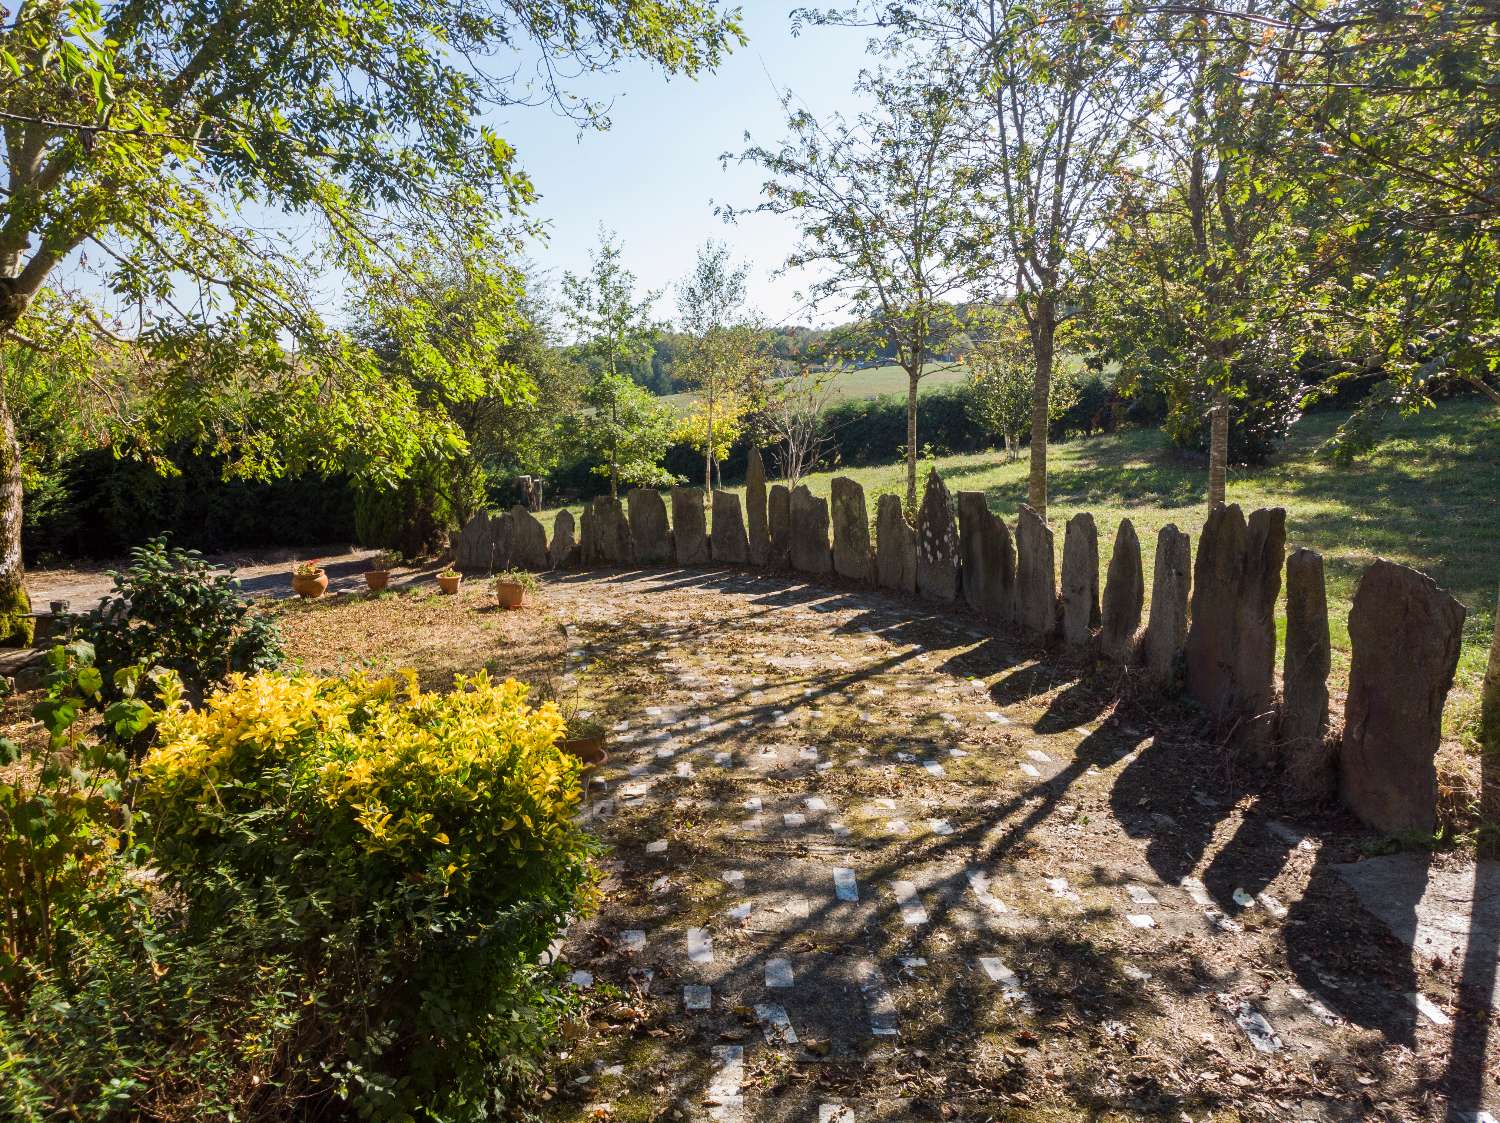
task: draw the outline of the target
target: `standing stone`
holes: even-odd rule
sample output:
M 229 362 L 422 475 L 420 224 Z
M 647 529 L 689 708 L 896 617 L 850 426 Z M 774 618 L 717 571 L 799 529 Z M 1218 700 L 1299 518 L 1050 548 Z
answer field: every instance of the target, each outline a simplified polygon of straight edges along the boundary
M 1098 533 L 1092 514 L 1081 512 L 1072 517 L 1066 525 L 1062 569 L 1062 617 L 1064 642 L 1072 648 L 1087 647 L 1100 620 L 1098 567 Z
M 832 566 L 829 538 L 829 511 L 827 501 L 819 497 L 814 497 L 805 485 L 799 485 L 790 495 L 790 555 L 792 567 L 799 572 L 821 574 L 829 572 Z
M 1031 506 L 1023 504 L 1019 511 L 1016 536 L 1017 543 L 1016 622 L 1028 638 L 1046 640 L 1056 629 L 1057 605 L 1054 535 L 1044 519 Z
M 745 506 L 750 564 L 763 567 L 768 564 L 771 552 L 769 532 L 767 492 L 765 470 L 760 451 L 753 443 L 749 451 L 746 479 Z
M 1323 561 L 1320 554 L 1302 547 L 1291 553 L 1286 562 L 1286 644 L 1283 668 L 1283 700 L 1279 734 L 1285 751 L 1288 776 L 1295 791 L 1304 797 L 1321 800 L 1333 796 L 1336 786 L 1336 759 L 1327 742 L 1329 719 L 1329 697 L 1327 681 L 1332 663 Z
M 1191 620 L 1186 643 L 1188 690 L 1217 723 L 1235 722 L 1238 745 L 1261 754 L 1270 744 L 1274 725 L 1275 602 L 1279 591 L 1285 539 L 1285 511 L 1280 508 L 1256 510 L 1247 524 L 1237 505 L 1218 506 L 1210 514 L 1202 534 L 1194 573 Z
M 1013 608 L 1016 558 L 1010 532 L 1004 521 L 989 510 L 984 494 L 979 492 L 959 492 L 957 496 L 961 584 L 966 604 L 977 614 L 1004 623 L 1010 623 Z
M 749 550 L 747 536 L 738 496 L 730 491 L 714 490 L 713 495 L 711 549 L 712 558 L 715 563 L 722 564 L 745 565 L 749 559 Z
M 481 510 L 473 516 L 461 531 L 454 552 L 454 567 L 467 572 L 487 572 L 491 569 L 492 540 L 491 520 L 486 512 Z
M 775 484 L 770 487 L 767 506 L 768 546 L 767 565 L 772 568 L 782 570 L 790 568 L 791 524 L 790 491 L 785 484 Z
M 845 477 L 836 477 L 831 484 L 831 512 L 833 539 L 833 566 L 836 573 L 848 579 L 865 583 L 874 583 L 874 560 L 871 546 L 868 515 L 863 489 L 856 481 Z
M 1493 754 L 1496 763 L 1500 765 L 1500 598 L 1497 598 L 1496 612 L 1493 618 L 1495 624 L 1485 677 L 1482 685 L 1480 735 L 1481 743 L 1487 753 Z
M 659 492 L 654 489 L 638 488 L 630 491 L 627 496 L 628 512 L 634 558 L 637 565 L 654 565 L 670 563 L 673 559 L 673 543 L 667 517 L 666 505 Z
M 695 488 L 675 488 L 671 490 L 673 534 L 677 564 L 681 566 L 706 564 L 710 561 L 706 524 L 701 491 Z
M 949 604 L 956 599 L 959 591 L 959 547 L 953 503 L 946 486 L 933 468 L 929 473 L 917 519 L 917 588 L 920 596 Z
M 582 567 L 587 568 L 600 564 L 600 551 L 598 543 L 598 534 L 597 521 L 591 506 L 585 506 L 579 518 L 579 536 L 577 552 L 579 563 Z
M 550 560 L 554 568 L 570 567 L 577 564 L 576 547 L 574 536 L 575 526 L 574 517 L 570 511 L 564 509 L 559 511 L 554 521 L 553 535 L 550 550 Z
M 880 587 L 910 594 L 916 592 L 917 542 L 915 530 L 907 523 L 901 501 L 897 495 L 883 493 L 877 499 L 876 542 L 876 559 L 877 581 Z
M 548 552 L 545 528 L 526 507 L 518 504 L 512 508 L 509 516 L 512 528 L 510 558 L 506 568 L 517 568 L 532 571 L 540 571 L 548 569 Z
M 1149 618 L 1142 646 L 1145 663 L 1150 677 L 1161 685 L 1171 685 L 1177 673 L 1178 660 L 1183 651 L 1187 632 L 1187 615 L 1191 578 L 1191 550 L 1189 537 L 1171 523 L 1159 531 L 1155 556 L 1153 586 Z
M 514 548 L 517 535 L 517 526 L 513 512 L 506 512 L 490 520 L 491 542 L 490 561 L 486 572 L 497 572 L 512 568 Z
M 1119 525 L 1109 565 L 1102 603 L 1101 649 L 1106 657 L 1121 663 L 1130 663 L 1134 657 L 1136 633 L 1141 621 L 1144 591 L 1141 549 L 1137 535 L 1130 520 L 1125 518 Z
M 593 500 L 592 509 L 596 543 L 597 564 L 618 566 L 631 564 L 633 557 L 633 546 L 629 526 L 622 503 L 617 497 L 599 496 Z
M 1421 572 L 1381 559 L 1367 569 L 1360 580 L 1348 619 L 1352 654 L 1339 767 L 1341 798 L 1360 819 L 1377 830 L 1430 832 L 1435 828 L 1437 791 L 1435 756 L 1440 741 L 1442 709 L 1456 669 L 1466 609 Z

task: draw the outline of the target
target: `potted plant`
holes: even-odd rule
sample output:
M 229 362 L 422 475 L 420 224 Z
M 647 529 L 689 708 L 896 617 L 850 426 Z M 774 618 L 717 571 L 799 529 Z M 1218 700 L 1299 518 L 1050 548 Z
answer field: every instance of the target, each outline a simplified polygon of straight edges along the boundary
M 389 583 L 392 568 L 396 565 L 398 560 L 395 555 L 387 551 L 382 551 L 371 560 L 371 568 L 363 574 L 370 591 L 380 591 L 386 589 Z
M 442 595 L 453 595 L 458 594 L 462 575 L 454 568 L 450 567 L 437 574 L 437 579 Z
M 535 593 L 539 585 L 534 575 L 526 571 L 512 569 L 497 574 L 495 578 L 495 588 L 499 606 L 504 609 L 513 609 L 522 607 L 527 593 Z
M 605 748 L 607 732 L 604 726 L 591 718 L 583 718 L 576 715 L 567 716 L 562 748 L 577 757 L 587 766 L 597 766 L 606 762 L 609 757 Z
M 300 563 L 293 569 L 292 586 L 295 593 L 305 599 L 314 599 L 322 596 L 328 587 L 328 578 L 321 564 L 315 560 L 308 560 Z

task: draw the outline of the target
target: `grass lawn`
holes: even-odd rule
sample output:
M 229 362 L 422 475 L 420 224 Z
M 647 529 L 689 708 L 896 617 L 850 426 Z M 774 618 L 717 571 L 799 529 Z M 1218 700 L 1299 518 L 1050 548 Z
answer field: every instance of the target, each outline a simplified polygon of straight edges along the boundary
M 1229 499 L 1247 509 L 1280 505 L 1287 509 L 1289 546 L 1308 546 L 1323 554 L 1327 573 L 1336 685 L 1346 680 L 1348 651 L 1347 615 L 1359 574 L 1378 555 L 1427 572 L 1469 608 L 1456 687 L 1448 706 L 1449 725 L 1456 733 L 1472 724 L 1494 624 L 1500 558 L 1500 421 L 1492 407 L 1460 400 L 1396 423 L 1373 453 L 1351 466 L 1335 466 L 1316 456 L 1316 447 L 1334 431 L 1343 414 L 1318 413 L 1299 420 L 1272 465 L 1230 472 Z M 1061 564 L 1061 525 L 1078 510 L 1093 512 L 1101 538 L 1101 582 L 1119 520 L 1130 517 L 1142 542 L 1149 599 L 1156 532 L 1170 522 L 1197 538 L 1205 517 L 1206 466 L 1176 459 L 1159 430 L 1135 430 L 1055 445 L 1051 453 L 1051 521 L 1057 532 L 1056 556 Z M 991 507 L 1011 521 L 1026 493 L 1026 461 L 1007 462 L 999 452 L 941 458 L 934 463 L 951 490 L 985 491 Z M 813 474 L 805 480 L 815 493 L 827 495 L 833 475 L 849 475 L 863 484 L 872 517 L 877 493 L 904 491 L 903 464 Z M 542 516 L 549 529 L 555 511 Z
M 846 370 L 833 375 L 834 401 L 853 399 L 865 399 L 895 394 L 903 397 L 907 394 L 908 380 L 905 370 L 896 364 L 876 367 Z M 961 364 L 945 363 L 932 364 L 932 368 L 920 382 L 920 393 L 926 393 L 941 386 L 963 382 L 967 375 L 967 368 Z M 686 413 L 698 398 L 698 391 L 684 391 L 674 394 L 661 396 L 660 400 L 679 412 Z

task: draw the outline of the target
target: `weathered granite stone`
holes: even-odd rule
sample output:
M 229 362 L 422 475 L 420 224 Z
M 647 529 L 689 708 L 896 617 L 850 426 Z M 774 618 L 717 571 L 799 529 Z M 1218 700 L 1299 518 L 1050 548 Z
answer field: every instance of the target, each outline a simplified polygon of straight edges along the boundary
M 768 551 L 766 563 L 768 567 L 781 570 L 790 569 L 791 527 L 790 491 L 785 484 L 773 484 L 770 489 L 767 503 L 768 533 Z
M 592 501 L 597 558 L 596 564 L 613 565 L 630 565 L 633 560 L 633 546 L 630 529 L 623 505 L 619 499 L 607 496 L 598 496 Z
M 527 508 L 521 505 L 515 505 L 510 512 L 511 534 L 510 558 L 507 567 L 536 571 L 546 570 L 549 565 L 547 541 L 544 527 Z
M 480 511 L 473 516 L 461 531 L 454 549 L 454 563 L 456 568 L 466 572 L 489 572 L 492 567 L 491 562 L 493 543 L 491 521 L 486 511 Z
M 510 568 L 515 564 L 513 560 L 514 547 L 517 535 L 517 527 L 513 512 L 506 512 L 492 518 L 490 522 L 491 538 L 491 559 L 489 572 L 503 571 Z
M 1171 685 L 1176 678 L 1187 632 L 1187 614 L 1191 581 L 1191 550 L 1189 537 L 1171 523 L 1160 529 L 1155 555 L 1153 587 L 1149 618 L 1142 644 L 1143 658 L 1150 677 L 1160 685 Z
M 1052 530 L 1038 513 L 1028 505 L 1023 504 L 1019 511 L 1016 536 L 1017 544 L 1016 622 L 1027 637 L 1034 639 L 1047 639 L 1053 635 L 1057 626 L 1057 603 L 1054 537 Z
M 1292 552 L 1286 561 L 1286 643 L 1283 667 L 1283 696 L 1279 734 L 1286 760 L 1288 778 L 1294 791 L 1307 798 L 1321 800 L 1333 796 L 1336 786 L 1336 756 L 1328 742 L 1329 700 L 1327 681 L 1332 663 L 1323 561 L 1320 554 L 1302 547 Z
M 916 590 L 917 555 L 916 532 L 906 521 L 901 499 L 894 494 L 881 494 L 877 500 L 876 539 L 876 559 L 877 581 L 880 587 L 911 594 Z
M 1091 514 L 1081 511 L 1066 523 L 1063 554 L 1061 590 L 1063 639 L 1070 647 L 1081 648 L 1090 644 L 1093 630 L 1099 623 L 1098 537 L 1096 525 Z
M 1014 547 L 1009 529 L 1003 520 L 989 510 L 984 494 L 979 492 L 959 492 L 957 496 L 959 527 L 959 551 L 961 563 L 961 585 L 965 601 L 971 610 L 987 618 L 1008 624 L 1012 622 L 1016 563 Z
M 630 491 L 627 496 L 629 524 L 631 532 L 634 559 L 637 565 L 656 565 L 670 563 L 674 557 L 672 533 L 669 527 L 666 506 L 659 492 L 654 489 L 638 488 Z
M 592 507 L 586 505 L 580 515 L 578 546 L 576 552 L 580 566 L 586 568 L 601 564 L 601 554 L 598 542 L 598 526 Z
M 1279 593 L 1285 541 L 1285 512 L 1281 507 L 1254 511 L 1247 523 L 1237 505 L 1220 506 L 1211 511 L 1202 533 L 1194 574 L 1191 619 L 1185 648 L 1188 690 L 1218 724 L 1234 723 L 1237 747 L 1263 754 L 1273 742 L 1274 712 L 1275 603 Z
M 1140 543 L 1130 519 L 1123 519 L 1119 525 L 1108 569 L 1102 602 L 1100 644 L 1104 657 L 1123 663 L 1133 662 L 1137 630 L 1141 622 L 1144 592 L 1142 561 Z
M 1491 647 L 1481 693 L 1481 710 L 1480 733 L 1481 743 L 1487 753 L 1492 754 L 1495 761 L 1500 762 L 1500 598 L 1497 598 L 1497 606 L 1494 618 L 1497 623 L 1493 631 Z M 1500 821 L 1500 784 L 1488 782 L 1494 798 L 1486 801 L 1485 808 L 1487 812 L 1493 805 L 1495 818 L 1487 815 L 1491 822 Z
M 949 492 L 936 470 L 929 472 L 917 518 L 917 591 L 924 598 L 951 604 L 959 593 L 959 547 L 954 508 Z
M 714 490 L 712 502 L 711 553 L 714 562 L 720 564 L 745 565 L 749 560 L 749 549 L 747 536 L 738 496 L 730 491 Z
M 760 450 L 752 443 L 748 456 L 745 495 L 745 511 L 748 535 L 749 560 L 751 565 L 764 566 L 768 564 L 771 552 L 768 517 L 768 506 L 765 470 Z
M 1349 616 L 1351 667 L 1339 766 L 1341 798 L 1360 819 L 1377 830 L 1431 832 L 1435 826 L 1437 788 L 1435 758 L 1440 740 L 1442 712 L 1459 657 L 1465 608 L 1424 573 L 1381 559 L 1368 568 L 1360 579 Z
M 871 545 L 868 514 L 863 489 L 856 481 L 845 477 L 836 477 L 831 484 L 831 514 L 833 541 L 833 568 L 840 576 L 860 582 L 874 583 L 874 559 Z
M 551 564 L 555 568 L 571 567 L 578 563 L 575 539 L 575 520 L 570 511 L 564 509 L 559 511 L 554 521 L 553 535 L 549 552 Z
M 792 567 L 799 572 L 821 574 L 829 572 L 832 567 L 831 550 L 829 540 L 829 511 L 827 501 L 811 494 L 806 485 L 800 485 L 790 493 L 790 554 Z
M 673 534 L 677 564 L 682 566 L 707 564 L 710 559 L 702 492 L 695 488 L 673 488 L 671 492 Z

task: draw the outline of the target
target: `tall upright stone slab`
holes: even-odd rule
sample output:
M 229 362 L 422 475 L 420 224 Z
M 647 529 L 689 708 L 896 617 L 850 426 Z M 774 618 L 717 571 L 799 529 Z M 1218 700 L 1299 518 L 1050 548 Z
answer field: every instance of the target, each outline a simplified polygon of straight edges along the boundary
M 473 516 L 460 532 L 454 551 L 454 566 L 464 572 L 490 572 L 493 549 L 491 520 L 487 512 L 481 510 Z
M 1430 832 L 1435 828 L 1437 795 L 1435 757 L 1440 742 L 1442 710 L 1458 664 L 1465 608 L 1425 574 L 1381 558 L 1362 575 L 1349 616 L 1351 667 L 1339 766 L 1341 798 L 1360 819 L 1377 830 Z
M 1142 561 L 1140 542 L 1129 518 L 1122 520 L 1118 528 L 1108 569 L 1101 609 L 1100 646 L 1105 657 L 1120 663 L 1129 663 L 1134 659 L 1137 631 L 1141 621 L 1144 593 Z
M 714 562 L 720 564 L 745 565 L 749 560 L 748 540 L 738 496 L 730 491 L 714 490 L 712 500 L 711 555 Z
M 548 549 L 545 528 L 526 507 L 518 504 L 513 507 L 509 514 L 511 525 L 511 545 L 509 562 L 507 567 L 535 571 L 543 571 L 549 567 Z
M 1495 621 L 1486 674 L 1483 681 L 1481 695 L 1481 716 L 1480 729 L 1481 743 L 1485 750 L 1500 760 L 1500 598 L 1497 598 Z M 1493 804 L 1496 819 L 1500 819 L 1500 789 L 1493 793 L 1495 798 L 1487 802 L 1486 809 Z
M 1154 565 L 1153 588 L 1148 622 L 1142 644 L 1142 654 L 1149 676 L 1160 685 L 1169 685 L 1175 680 L 1187 635 L 1188 607 L 1191 584 L 1191 550 L 1189 536 L 1169 523 L 1158 534 Z
M 1280 508 L 1256 510 L 1247 522 L 1237 505 L 1219 506 L 1211 512 L 1203 530 L 1194 574 L 1191 617 L 1186 646 L 1188 691 L 1219 724 L 1234 722 L 1237 746 L 1262 755 L 1273 742 L 1274 714 L 1275 603 L 1279 593 L 1285 542 L 1285 511 Z
M 785 484 L 773 484 L 769 490 L 767 506 L 768 547 L 767 566 L 780 571 L 791 567 L 791 519 L 790 490 Z
M 577 549 L 575 538 L 575 519 L 569 510 L 560 510 L 554 520 L 553 535 L 549 551 L 552 568 L 571 567 L 578 564 Z
M 1318 801 L 1333 796 L 1336 786 L 1336 757 L 1327 742 L 1329 723 L 1329 696 L 1327 682 L 1331 666 L 1331 650 L 1323 560 L 1320 553 L 1301 547 L 1291 553 L 1286 562 L 1287 603 L 1282 706 L 1279 730 L 1289 782 L 1298 794 Z
M 746 477 L 745 506 L 750 564 L 757 566 L 766 566 L 770 560 L 771 550 L 769 530 L 767 489 L 764 465 L 760 451 L 753 443 L 749 451 Z
M 854 581 L 874 583 L 874 558 L 870 540 L 869 521 L 863 488 L 854 480 L 844 477 L 837 477 L 832 481 L 830 502 L 833 544 L 833 568 L 838 575 Z
M 489 572 L 496 572 L 508 569 L 517 564 L 513 558 L 518 529 L 514 513 L 509 511 L 490 519 L 491 545 L 491 556 Z
M 654 489 L 638 488 L 630 491 L 627 496 L 628 514 L 635 563 L 639 565 L 652 565 L 667 564 L 674 560 L 672 533 L 669 526 L 665 502 L 659 492 Z
M 1062 626 L 1064 642 L 1071 647 L 1082 648 L 1090 644 L 1093 630 L 1100 622 L 1098 566 L 1098 539 L 1097 528 L 1091 513 L 1079 512 L 1066 523 L 1062 570 Z
M 790 495 L 790 555 L 792 568 L 802 573 L 821 574 L 829 572 L 833 566 L 829 535 L 829 510 L 827 500 L 812 495 L 806 485 L 799 485 Z
M 917 591 L 922 597 L 944 603 L 955 602 L 959 592 L 959 549 L 955 511 L 949 492 L 936 470 L 929 471 L 917 520 Z
M 1054 533 L 1042 517 L 1031 507 L 1023 504 L 1019 511 L 1016 536 L 1017 547 L 1016 622 L 1026 637 L 1037 640 L 1046 640 L 1054 634 L 1057 624 L 1057 602 Z
M 917 538 L 915 530 L 907 523 L 901 501 L 895 494 L 881 494 L 877 501 L 876 536 L 876 577 L 880 587 L 909 594 L 916 591 L 917 558 Z
M 671 491 L 673 533 L 676 563 L 681 566 L 708 564 L 710 559 L 706 523 L 701 491 L 697 489 L 674 487 Z
M 1016 559 L 1010 532 L 1003 519 L 989 510 L 984 494 L 979 492 L 959 492 L 957 496 L 961 585 L 965 602 L 972 611 L 989 619 L 1008 624 L 1012 622 Z
M 579 519 L 579 535 L 577 553 L 579 563 L 584 569 L 602 564 L 602 556 L 599 541 L 598 525 L 592 506 L 584 506 Z
M 633 544 L 623 503 L 617 498 L 608 496 L 598 496 L 593 500 L 591 507 L 595 535 L 597 564 L 616 566 L 632 564 L 633 559 Z

